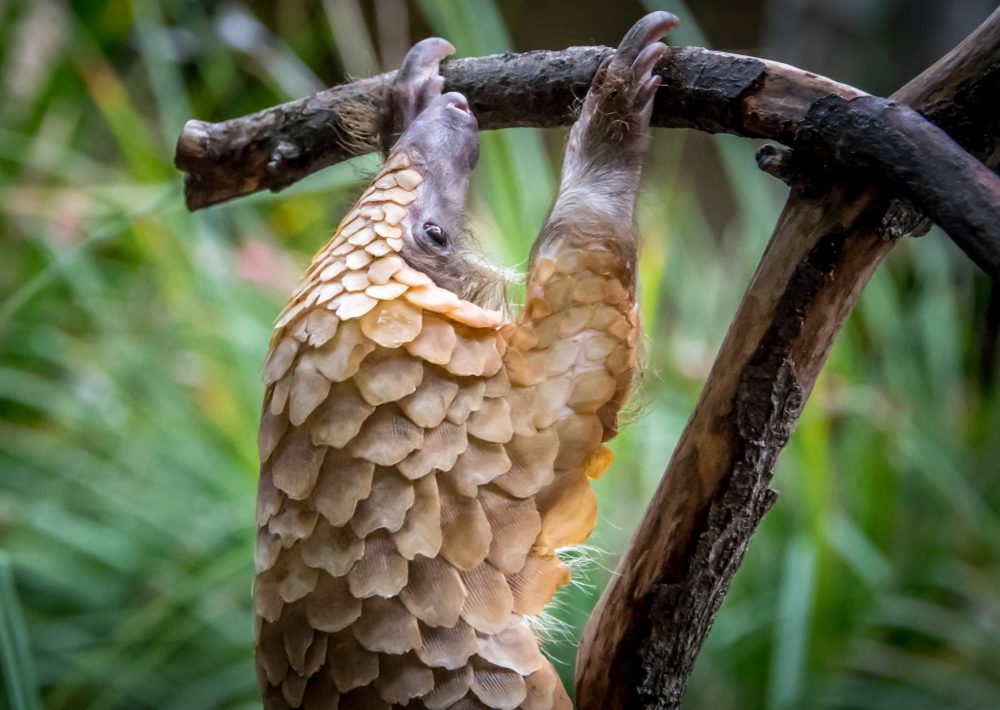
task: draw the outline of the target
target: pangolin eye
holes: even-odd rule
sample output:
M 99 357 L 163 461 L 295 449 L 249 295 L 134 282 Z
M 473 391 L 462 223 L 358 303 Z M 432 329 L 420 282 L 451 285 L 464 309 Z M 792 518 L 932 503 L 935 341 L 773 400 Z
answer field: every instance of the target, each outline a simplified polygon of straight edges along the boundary
M 428 222 L 423 225 L 423 232 L 429 241 L 438 246 L 443 247 L 447 245 L 447 235 L 441 227 L 433 223 Z

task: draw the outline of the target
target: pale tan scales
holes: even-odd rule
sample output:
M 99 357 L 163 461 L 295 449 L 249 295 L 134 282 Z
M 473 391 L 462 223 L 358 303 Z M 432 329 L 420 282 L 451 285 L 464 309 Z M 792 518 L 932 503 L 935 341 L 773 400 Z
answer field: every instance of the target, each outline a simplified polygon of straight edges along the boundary
M 571 706 L 553 668 L 542 655 L 524 617 L 538 613 L 569 575 L 554 551 L 583 541 L 593 528 L 597 502 L 589 484 L 611 463 L 603 441 L 614 435 L 616 416 L 634 372 L 638 321 L 633 295 L 616 255 L 605 251 L 574 252 L 568 239 L 535 256 L 524 317 L 514 324 L 433 284 L 433 275 L 416 272 L 399 255 L 402 233 L 409 227 L 407 207 L 420 193 L 422 178 L 418 159 L 396 153 L 314 259 L 299 290 L 279 318 L 264 373 L 267 390 L 260 433 L 261 473 L 254 596 L 258 667 L 267 708 L 486 707 L 544 709 Z

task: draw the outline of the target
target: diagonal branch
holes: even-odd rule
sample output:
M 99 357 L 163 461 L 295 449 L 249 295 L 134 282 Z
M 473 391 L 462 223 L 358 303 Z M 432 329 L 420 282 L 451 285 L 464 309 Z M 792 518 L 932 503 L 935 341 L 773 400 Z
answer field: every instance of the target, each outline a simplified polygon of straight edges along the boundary
M 676 708 L 680 703 L 694 662 L 756 526 L 777 497 L 768 487 L 776 464 L 836 336 L 872 273 L 893 244 L 880 229 L 893 195 L 883 187 L 868 187 L 865 182 L 840 180 L 813 198 L 793 190 L 717 357 L 697 407 L 679 441 L 666 472 L 617 570 L 592 616 L 582 640 L 577 667 L 577 701 L 582 708 Z M 945 130 L 994 168 L 1000 160 L 1000 127 L 996 110 L 1000 96 L 1000 9 L 952 52 L 896 93 L 895 98 L 932 117 Z
M 966 151 L 943 131 L 926 120 L 915 110 L 898 103 L 870 96 L 864 96 L 848 101 L 832 95 L 816 102 L 810 109 L 797 132 L 798 162 L 813 160 L 817 165 L 826 162 L 853 167 L 862 182 L 873 182 L 872 177 L 885 180 L 895 192 L 915 204 L 944 229 L 960 248 L 992 278 L 1000 280 L 1000 177 Z

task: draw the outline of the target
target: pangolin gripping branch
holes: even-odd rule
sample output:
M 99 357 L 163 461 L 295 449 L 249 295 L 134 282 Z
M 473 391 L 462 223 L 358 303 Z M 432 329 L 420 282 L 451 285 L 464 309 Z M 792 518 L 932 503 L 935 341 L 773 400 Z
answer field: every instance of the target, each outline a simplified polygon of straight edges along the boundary
M 258 679 L 267 708 L 569 708 L 571 702 L 528 625 L 570 576 L 556 551 L 585 541 L 595 523 L 596 499 L 590 484 L 611 462 L 604 443 L 616 433 L 616 417 L 634 375 L 637 341 L 635 200 L 658 77 L 650 72 L 666 48 L 658 41 L 678 20 L 663 11 L 642 18 L 598 71 L 569 138 L 558 197 L 532 249 L 524 310 L 515 321 L 505 317 L 503 280 L 467 253 L 459 226 L 470 176 L 478 156 L 478 124 L 461 94 L 441 94 L 440 61 L 454 50 L 444 39 L 424 39 L 409 52 L 392 88 L 391 150 L 382 170 L 313 261 L 301 285 L 278 320 L 264 372 L 266 391 L 259 441 L 261 463 L 254 595 Z

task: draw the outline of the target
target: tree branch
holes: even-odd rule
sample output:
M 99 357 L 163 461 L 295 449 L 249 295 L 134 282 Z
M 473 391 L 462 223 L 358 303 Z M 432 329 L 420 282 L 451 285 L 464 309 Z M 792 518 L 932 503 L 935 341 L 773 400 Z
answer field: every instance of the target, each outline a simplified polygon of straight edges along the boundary
M 779 63 L 696 48 L 672 48 L 656 69 L 664 79 L 654 107 L 654 125 L 693 128 L 776 140 L 804 151 L 813 163 L 871 171 L 895 185 L 899 195 L 921 206 L 983 270 L 1000 279 L 1000 179 L 971 157 L 943 133 L 909 109 L 867 95 L 851 87 Z M 190 120 L 178 141 L 175 164 L 186 172 L 185 193 L 189 209 L 196 209 L 264 189 L 279 190 L 320 169 L 347 158 L 378 149 L 387 88 L 394 72 L 323 91 L 313 96 L 218 124 Z M 466 93 L 482 128 L 567 125 L 574 120 L 575 99 L 584 96 L 594 70 L 610 48 L 578 47 L 559 52 L 540 51 L 447 62 L 442 69 L 447 89 Z
M 832 95 L 816 102 L 810 109 L 797 132 L 796 144 L 806 160 L 818 165 L 828 162 L 872 171 L 862 180 L 870 182 L 873 176 L 887 181 L 897 193 L 912 201 L 945 230 L 961 249 L 992 278 L 1000 279 L 1000 191 L 1000 177 L 966 151 L 943 131 L 926 120 L 916 111 L 898 103 L 870 96 L 864 96 L 848 101 Z
M 279 190 L 329 165 L 379 148 L 378 130 L 386 104 L 387 90 L 395 71 L 322 91 L 314 95 L 221 123 L 194 120 L 187 122 L 176 146 L 175 165 L 186 174 L 185 194 L 188 208 L 194 210 L 265 189 Z M 656 96 L 653 125 L 690 128 L 792 142 L 795 131 L 815 101 L 830 94 L 850 99 L 864 94 L 858 90 L 777 62 L 695 48 L 672 48 L 657 67 L 665 87 Z M 578 47 L 560 51 L 535 51 L 447 61 L 441 66 L 446 91 L 462 91 L 468 98 L 482 130 L 517 126 L 548 127 L 570 125 L 600 61 L 612 51 L 609 47 Z
M 794 189 L 714 364 L 697 407 L 627 551 L 586 627 L 577 664 L 577 701 L 581 708 L 676 708 L 680 703 L 694 662 L 756 526 L 776 498 L 769 485 L 776 464 L 840 328 L 875 268 L 894 243 L 883 237 L 881 228 L 894 193 L 855 180 L 832 183 L 821 195 L 808 197 Z M 947 56 L 893 95 L 924 113 L 993 168 L 1000 158 L 1000 129 L 996 108 L 1000 94 L 1000 9 Z

